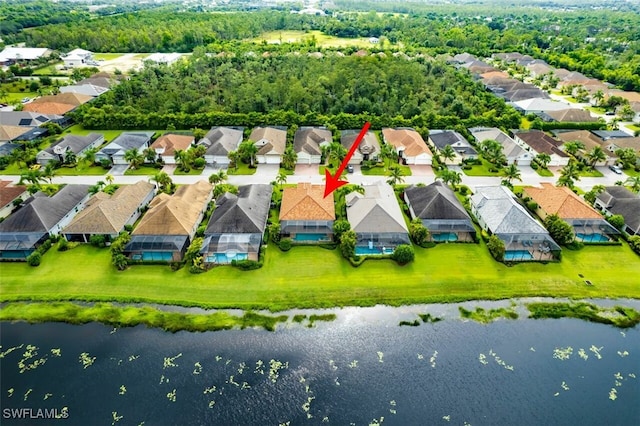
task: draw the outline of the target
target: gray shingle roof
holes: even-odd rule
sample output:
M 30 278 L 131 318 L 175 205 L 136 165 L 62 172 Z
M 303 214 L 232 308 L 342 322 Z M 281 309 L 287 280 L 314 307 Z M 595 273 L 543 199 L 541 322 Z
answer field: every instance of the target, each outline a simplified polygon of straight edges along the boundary
M 301 127 L 296 132 L 294 138 L 294 148 L 297 153 L 304 152 L 313 155 L 320 155 L 322 151 L 320 145 L 325 142 L 330 143 L 332 142 L 332 134 L 327 128 L 313 127 Z
M 394 232 L 409 233 L 406 224 L 393 190 L 389 185 L 382 183 L 375 185 L 364 185 L 365 195 L 355 192 L 346 195 L 347 211 L 347 216 L 353 230 L 357 233 L 365 232 L 368 233 L 387 233 Z
M 220 233 L 258 233 L 262 234 L 264 232 L 269 212 L 272 190 L 271 185 L 265 184 L 248 185 L 240 186 L 238 195 L 227 193 L 220 196 L 216 201 L 216 208 L 213 213 L 205 231 L 205 235 Z
M 458 132 L 451 130 L 441 130 L 435 129 L 430 131 L 429 138 L 437 148 L 438 150 L 442 150 L 448 145 L 452 146 L 456 152 L 468 155 L 475 155 L 478 153 L 465 138 Z M 458 144 L 458 146 L 454 146 L 454 144 Z
M 51 121 L 57 122 L 62 120 L 65 118 L 59 115 L 43 114 L 37 112 L 21 111 L 0 111 L 0 123 L 4 125 L 36 127 L 44 123 Z
M 154 132 L 123 132 L 108 145 L 101 149 L 99 153 L 110 156 L 121 151 L 123 152 L 133 148 L 138 149 L 149 143 Z
M 364 136 L 360 144 L 359 143 L 358 151 L 365 155 L 374 155 L 380 152 L 380 144 L 377 137 L 374 132 L 368 131 Z M 343 130 L 341 133 L 341 143 L 348 151 L 351 147 L 355 141 L 361 130 Z
M 217 155 L 226 156 L 228 153 L 237 149 L 243 138 L 243 128 L 221 127 L 213 127 L 197 144 L 207 146 L 206 155 Z
M 470 128 L 469 130 L 479 143 L 490 139 L 495 140 L 502 145 L 504 155 L 508 158 L 517 157 L 527 152 L 521 147 L 510 137 L 499 129 L 497 128 Z
M 76 154 L 79 153 L 90 145 L 103 137 L 103 135 L 95 133 L 92 133 L 86 136 L 67 135 L 62 139 L 56 142 L 44 150 L 43 151 L 51 155 L 55 155 L 56 147 L 65 152 L 70 151 Z
M 466 219 L 471 220 L 470 216 L 457 198 L 452 190 L 442 182 L 438 181 L 424 187 L 412 186 L 405 189 L 405 197 L 411 206 L 416 216 L 422 219 Z
M 49 197 L 42 193 L 37 193 L 31 200 L 27 200 L 27 204 L 11 215 L 0 224 L 0 232 L 6 233 L 11 232 L 47 232 L 51 229 L 81 201 L 88 193 L 89 185 L 79 185 L 71 184 L 66 186 L 53 196 Z
M 597 198 L 607 205 L 607 209 L 610 213 L 620 215 L 625 219 L 625 224 L 636 234 L 640 233 L 640 197 L 622 186 L 608 186 L 603 193 L 599 194 Z
M 485 223 L 490 231 L 494 234 L 548 234 L 545 228 L 536 221 L 515 199 L 513 193 L 503 186 L 493 186 L 489 187 L 477 187 L 476 192 L 471 198 L 472 204 L 476 206 L 478 215 Z

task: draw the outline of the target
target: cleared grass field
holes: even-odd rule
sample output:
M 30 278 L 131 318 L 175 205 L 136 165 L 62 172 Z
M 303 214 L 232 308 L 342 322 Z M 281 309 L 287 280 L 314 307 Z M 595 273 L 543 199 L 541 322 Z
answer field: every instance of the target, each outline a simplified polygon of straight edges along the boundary
M 563 262 L 544 265 L 535 263 L 507 266 L 492 260 L 484 244 L 442 244 L 430 249 L 416 248 L 416 260 L 411 264 L 401 267 L 391 260 L 369 260 L 356 269 L 340 257 L 339 251 L 307 246 L 295 247 L 286 253 L 272 245 L 268 247 L 263 268 L 252 271 L 241 271 L 232 267 L 218 267 L 199 275 L 190 274 L 186 267 L 174 273 L 168 266 L 138 265 L 120 273 L 111 265 L 109 251 L 83 245 L 66 252 L 59 252 L 54 248 L 46 253 L 40 266 L 33 268 L 24 263 L 2 263 L 0 301 L 31 300 L 54 301 L 67 300 L 145 302 L 217 308 L 269 309 L 275 311 L 292 308 L 326 308 L 340 306 L 369 306 L 377 304 L 397 305 L 538 296 L 586 298 L 640 298 L 640 258 L 625 244 L 621 246 L 587 247 L 580 251 L 563 250 Z M 585 285 L 585 280 L 591 281 L 593 285 Z
M 316 30 L 307 32 L 303 31 L 287 30 L 289 31 L 273 31 L 264 33 L 260 36 L 250 40 L 257 43 L 265 42 L 269 44 L 282 43 L 296 43 L 308 42 L 315 38 L 316 46 L 325 48 L 334 47 L 346 47 L 350 46 L 363 47 L 371 47 L 377 45 L 370 42 L 368 38 L 361 37 L 359 38 L 342 38 L 328 35 Z M 394 47 L 395 45 L 385 41 L 385 47 Z

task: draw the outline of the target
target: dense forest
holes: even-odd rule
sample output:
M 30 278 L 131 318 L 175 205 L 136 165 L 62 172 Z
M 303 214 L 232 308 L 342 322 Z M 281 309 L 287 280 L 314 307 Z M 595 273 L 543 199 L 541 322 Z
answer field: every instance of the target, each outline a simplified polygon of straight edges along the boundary
M 597 10 L 581 10 L 577 12 L 550 11 L 533 8 L 486 8 L 479 5 L 461 6 L 429 6 L 417 3 L 406 3 L 420 12 L 408 14 L 367 12 L 363 13 L 334 11 L 328 16 L 311 16 L 271 10 L 230 13 L 210 13 L 179 11 L 172 5 L 160 9 L 42 26 L 7 35 L 4 40 L 8 43 L 25 41 L 29 46 L 45 46 L 63 51 L 78 47 L 98 52 L 189 52 L 202 45 L 210 52 L 244 49 L 256 51 L 298 49 L 298 46 L 251 45 L 247 40 L 268 31 L 289 30 L 319 30 L 327 34 L 342 37 L 383 37 L 408 52 L 422 52 L 427 54 L 468 52 L 482 56 L 497 52 L 516 51 L 546 60 L 552 65 L 582 72 L 593 77 L 611 82 L 626 90 L 640 90 L 640 15 L 629 11 Z M 371 48 L 390 51 L 393 47 L 384 44 Z
M 415 117 L 428 117 L 430 126 L 445 116 L 450 125 L 460 124 L 465 120 L 481 120 L 490 124 L 497 121 L 503 126 L 518 126 L 520 116 L 502 100 L 488 93 L 465 72 L 461 72 L 441 62 L 425 58 L 411 61 L 394 56 L 341 57 L 336 55 L 319 58 L 293 54 L 265 57 L 244 56 L 228 58 L 206 56 L 202 50 L 198 50 L 190 59 L 171 66 L 148 66 L 97 99 L 91 105 L 81 108 L 77 117 L 89 127 L 99 126 L 94 120 L 107 120 L 116 113 L 130 116 L 124 122 L 150 114 L 185 117 L 197 114 L 218 113 L 217 117 L 236 117 L 232 114 L 252 114 L 256 117 L 276 111 L 288 111 L 292 114 L 269 124 L 287 124 L 314 120 L 316 115 L 333 116 L 345 114 L 379 117 L 400 117 L 400 124 L 410 124 Z M 179 126 L 189 128 L 181 118 Z

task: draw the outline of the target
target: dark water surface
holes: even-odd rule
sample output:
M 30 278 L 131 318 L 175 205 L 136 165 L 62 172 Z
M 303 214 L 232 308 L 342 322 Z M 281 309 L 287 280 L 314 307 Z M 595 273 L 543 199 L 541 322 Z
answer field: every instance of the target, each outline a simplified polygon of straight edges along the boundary
M 99 324 L 80 325 L 1 323 L 1 384 L 2 425 L 18 424 L 103 425 L 247 425 L 310 424 L 365 425 L 378 423 L 400 425 L 640 425 L 640 370 L 640 328 L 621 331 L 613 327 L 574 320 L 501 320 L 488 325 L 460 321 L 451 313 L 458 308 L 433 305 L 419 308 L 351 308 L 339 310 L 336 322 L 317 323 L 313 329 L 290 323 L 273 332 L 254 330 L 172 334 L 142 327 L 115 330 Z M 8 419 L 6 408 L 68 408 L 69 418 L 62 420 Z M 413 327 L 398 327 L 399 319 L 414 319 L 417 312 L 429 312 L 445 317 L 445 321 Z M 37 354 L 26 358 L 27 345 L 35 345 Z M 94 363 L 85 367 L 81 360 L 82 352 Z M 37 359 L 47 359 L 43 364 L 28 370 Z M 8 354 L 9 348 L 24 345 Z

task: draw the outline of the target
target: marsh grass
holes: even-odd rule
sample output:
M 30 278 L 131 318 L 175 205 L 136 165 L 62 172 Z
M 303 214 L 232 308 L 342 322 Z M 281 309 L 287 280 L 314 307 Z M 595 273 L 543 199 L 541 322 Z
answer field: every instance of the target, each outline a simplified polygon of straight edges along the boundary
M 409 326 L 416 327 L 424 323 L 435 323 L 443 320 L 441 318 L 432 316 L 429 312 L 425 314 L 418 314 L 419 319 L 415 319 L 414 321 L 405 321 L 407 320 L 400 321 L 399 326 Z
M 37 303 L 16 302 L 6 304 L 0 312 L 0 321 L 24 320 L 33 323 L 53 321 L 75 324 L 83 324 L 91 322 L 99 322 L 117 327 L 125 327 L 141 325 L 158 328 L 172 332 L 183 331 L 210 331 L 223 330 L 239 327 L 243 329 L 249 327 L 261 327 L 270 331 L 274 331 L 278 323 L 287 321 L 287 315 L 271 316 L 246 311 L 241 317 L 222 312 L 218 312 L 210 314 L 191 314 L 163 311 L 150 307 L 121 307 L 106 303 L 97 303 L 91 306 L 84 306 L 69 302 Z
M 567 317 L 581 319 L 587 321 L 605 324 L 613 325 L 620 328 L 630 328 L 640 323 L 640 313 L 632 308 L 617 305 L 611 308 L 602 307 L 589 303 L 584 302 L 566 303 L 552 303 L 541 302 L 525 304 L 530 312 L 530 318 L 538 319 L 545 318 L 563 318 Z
M 486 324 L 494 321 L 499 318 L 513 319 L 517 319 L 518 315 L 515 311 L 513 307 L 509 308 L 499 308 L 487 310 L 478 306 L 474 311 L 470 311 L 460 306 L 459 309 L 462 317 L 476 321 L 480 323 Z

